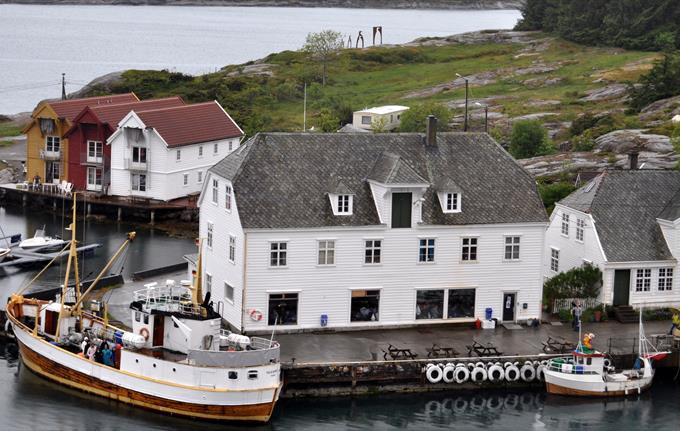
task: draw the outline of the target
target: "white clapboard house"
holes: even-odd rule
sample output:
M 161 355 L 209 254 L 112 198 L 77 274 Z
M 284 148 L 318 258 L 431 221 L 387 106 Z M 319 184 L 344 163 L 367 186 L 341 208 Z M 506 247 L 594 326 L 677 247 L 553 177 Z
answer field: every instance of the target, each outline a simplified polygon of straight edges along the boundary
M 132 110 L 121 120 L 116 131 L 106 141 L 111 147 L 111 184 L 109 194 L 117 196 L 130 196 L 167 201 L 199 193 L 203 185 L 207 169 L 238 147 L 243 132 L 222 107 L 216 102 L 211 102 L 142 111 Z
M 676 279 L 680 249 L 680 172 L 655 170 L 612 170 L 603 173 L 556 204 L 546 238 L 546 265 L 544 270 L 546 277 L 551 277 L 558 273 L 587 263 L 598 266 L 603 272 L 603 283 L 599 300 L 603 303 L 616 306 L 680 306 L 680 287 Z
M 210 169 L 200 199 L 200 236 L 204 239 L 205 287 L 228 323 L 243 331 L 298 330 L 325 327 L 340 329 L 452 322 L 471 322 L 484 317 L 487 306 L 498 320 L 516 321 L 539 317 L 542 288 L 542 255 L 547 216 L 536 189 L 535 181 L 487 134 L 434 133 L 434 118 L 427 138 L 421 134 L 338 134 L 260 133 Z

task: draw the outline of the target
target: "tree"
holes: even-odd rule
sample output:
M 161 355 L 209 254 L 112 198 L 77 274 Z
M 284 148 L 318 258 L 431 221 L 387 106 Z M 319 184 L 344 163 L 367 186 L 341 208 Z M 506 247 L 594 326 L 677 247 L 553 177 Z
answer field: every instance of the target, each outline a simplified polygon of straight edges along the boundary
M 313 60 L 321 63 L 323 68 L 322 79 L 322 85 L 325 85 L 327 78 L 327 65 L 344 45 L 341 33 L 331 30 L 325 30 L 320 32 L 308 34 L 303 49 Z
M 451 111 L 445 106 L 440 103 L 429 102 L 424 104 L 415 105 L 401 115 L 401 122 L 399 128 L 399 132 L 414 132 L 425 133 L 427 125 L 427 116 L 434 115 L 438 120 L 438 130 L 443 131 L 448 129 L 448 124 L 451 118 Z
M 629 104 L 633 110 L 639 111 L 652 102 L 680 94 L 680 54 L 668 52 L 666 52 L 663 58 L 657 61 L 649 72 L 639 78 L 638 85 L 634 87 L 630 87 L 629 92 L 631 97 Z
M 546 130 L 539 121 L 533 120 L 524 120 L 515 122 L 512 129 L 510 146 L 509 150 L 512 155 L 519 159 L 532 157 L 551 153 L 553 149 Z
M 544 301 L 545 304 L 552 304 L 555 299 L 568 298 L 598 298 L 602 283 L 602 272 L 598 267 L 587 264 L 580 267 L 577 267 L 565 272 L 560 273 L 551 278 L 544 283 L 543 291 Z
M 329 109 L 324 108 L 320 111 L 318 119 L 318 126 L 322 132 L 334 132 L 338 130 L 340 121 Z

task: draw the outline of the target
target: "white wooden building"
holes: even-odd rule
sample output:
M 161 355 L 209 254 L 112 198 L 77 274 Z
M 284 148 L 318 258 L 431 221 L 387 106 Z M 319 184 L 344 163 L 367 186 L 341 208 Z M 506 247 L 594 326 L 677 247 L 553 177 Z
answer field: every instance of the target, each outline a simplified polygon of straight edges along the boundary
M 603 273 L 602 287 L 599 300 L 605 304 L 655 307 L 680 306 L 680 287 L 677 278 L 680 247 L 680 171 L 642 170 L 606 171 L 555 205 L 546 237 L 545 265 L 544 272 L 546 278 L 587 263 L 599 267 Z
M 204 241 L 204 285 L 226 320 L 237 329 L 249 332 L 295 330 L 325 327 L 342 329 L 473 321 L 484 317 L 487 306 L 499 320 L 516 321 L 539 317 L 542 288 L 542 255 L 547 217 L 531 177 L 486 134 L 433 134 L 427 142 L 421 134 L 372 134 L 368 135 L 269 133 L 257 135 L 209 170 L 200 199 L 200 234 Z
M 167 201 L 200 193 L 208 169 L 238 147 L 244 133 L 216 101 L 204 103 L 143 111 L 132 111 L 121 120 L 116 131 L 107 139 L 107 145 L 111 145 L 111 183 L 109 194 L 119 196 L 137 196 L 145 198 Z
M 353 113 L 353 121 L 352 126 L 357 129 L 366 130 L 372 130 L 378 127 L 383 131 L 389 131 L 399 127 L 401 120 L 401 115 L 411 108 L 406 106 L 392 105 L 387 105 L 378 107 L 368 108 Z

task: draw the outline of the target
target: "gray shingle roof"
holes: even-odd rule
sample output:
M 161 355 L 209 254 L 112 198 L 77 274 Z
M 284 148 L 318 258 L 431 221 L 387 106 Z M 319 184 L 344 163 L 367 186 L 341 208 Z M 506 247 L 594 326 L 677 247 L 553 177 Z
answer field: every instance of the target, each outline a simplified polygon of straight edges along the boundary
M 560 204 L 582 211 L 591 213 L 595 221 L 597 231 L 608 261 L 615 262 L 674 260 L 656 220 L 666 213 L 670 214 L 674 211 L 672 204 L 680 188 L 680 171 L 643 170 L 608 171 L 561 201 Z M 592 185 L 590 192 L 584 191 Z
M 421 176 L 398 155 L 386 151 L 380 155 L 367 179 L 381 183 L 390 185 L 395 184 L 428 184 L 428 181 Z
M 423 223 L 439 225 L 539 222 L 547 222 L 547 216 L 536 190 L 535 181 L 487 134 L 439 133 L 436 147 L 427 147 L 421 134 L 321 134 L 299 133 L 263 133 L 255 136 L 239 149 L 212 167 L 210 171 L 232 181 L 239 208 L 239 215 L 244 228 L 284 228 L 380 225 L 379 218 L 367 179 L 371 176 L 378 177 L 377 166 L 386 153 L 391 153 L 392 167 L 397 160 L 397 180 L 413 180 L 413 173 L 424 182 L 436 184 L 439 177 L 446 176 L 460 188 L 463 212 L 444 215 L 433 187 L 428 187 L 423 205 Z M 354 192 L 353 214 L 348 216 L 334 216 L 327 195 L 333 182 L 341 182 Z M 382 168 L 391 166 L 388 159 Z M 381 176 L 388 170 L 380 169 Z M 388 175 L 381 179 L 393 178 Z

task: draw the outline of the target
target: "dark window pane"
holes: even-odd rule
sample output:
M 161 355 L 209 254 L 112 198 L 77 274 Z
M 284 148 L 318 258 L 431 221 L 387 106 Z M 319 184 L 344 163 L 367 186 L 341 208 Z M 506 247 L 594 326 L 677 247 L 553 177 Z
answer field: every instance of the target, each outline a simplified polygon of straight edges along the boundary
M 443 317 L 444 295 L 444 290 L 417 290 L 416 307 L 416 319 L 440 319 Z
M 448 318 L 470 317 L 474 317 L 475 301 L 475 289 L 449 289 L 448 310 Z

